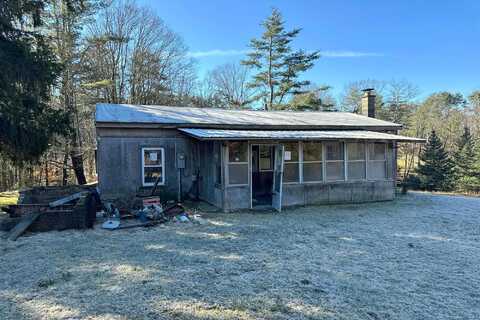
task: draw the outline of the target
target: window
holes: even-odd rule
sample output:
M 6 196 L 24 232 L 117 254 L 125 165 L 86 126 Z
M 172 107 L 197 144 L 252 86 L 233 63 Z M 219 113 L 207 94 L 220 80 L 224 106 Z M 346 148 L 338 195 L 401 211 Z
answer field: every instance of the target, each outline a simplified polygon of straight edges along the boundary
M 284 143 L 284 164 L 283 183 L 290 183 L 299 182 L 299 163 L 300 165 L 299 158 L 299 142 L 293 142 L 289 143 Z
M 340 181 L 345 179 L 344 174 L 345 176 L 344 167 L 344 146 L 343 142 L 325 142 L 326 156 L 326 177 L 327 181 Z
M 273 169 L 273 159 L 274 159 L 273 155 L 273 151 L 274 147 L 273 146 L 265 145 L 260 145 L 259 148 L 259 170 L 262 171 L 272 171 Z
M 164 162 L 164 148 L 142 148 L 142 186 L 153 186 L 159 177 L 159 185 L 165 185 Z
M 386 143 L 369 143 L 368 146 L 368 167 L 367 171 L 369 180 L 382 180 L 386 179 L 386 164 L 387 160 L 386 155 Z
M 304 142 L 303 145 L 303 182 L 323 182 L 323 177 L 322 158 L 323 160 L 322 151 L 322 142 Z
M 229 156 L 228 161 L 228 175 L 229 185 L 244 185 L 248 184 L 248 142 L 230 142 L 228 148 L 228 152 Z
M 347 180 L 364 180 L 366 177 L 366 160 L 365 143 L 347 143 Z

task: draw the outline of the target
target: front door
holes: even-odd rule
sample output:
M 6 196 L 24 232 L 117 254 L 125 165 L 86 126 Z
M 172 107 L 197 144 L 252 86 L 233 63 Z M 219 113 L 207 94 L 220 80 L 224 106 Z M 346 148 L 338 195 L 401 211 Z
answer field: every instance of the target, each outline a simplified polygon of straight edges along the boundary
M 282 182 L 283 178 L 284 158 L 284 146 L 280 144 L 276 144 L 274 150 L 275 148 L 274 167 L 274 173 L 272 199 L 272 207 L 280 212 L 282 205 Z
M 251 170 L 252 176 L 251 181 L 252 207 L 261 207 L 266 206 L 270 207 L 272 204 L 273 178 L 274 170 L 274 145 L 262 144 L 251 145 Z

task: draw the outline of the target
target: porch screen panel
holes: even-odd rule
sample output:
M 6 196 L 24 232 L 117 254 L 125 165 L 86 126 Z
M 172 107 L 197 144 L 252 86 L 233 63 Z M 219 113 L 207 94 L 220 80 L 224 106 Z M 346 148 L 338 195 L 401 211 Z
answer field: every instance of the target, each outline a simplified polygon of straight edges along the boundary
M 387 170 L 386 174 L 386 178 L 388 179 L 392 179 L 393 177 L 394 170 L 393 166 L 395 161 L 394 158 L 394 147 L 393 143 L 388 143 L 387 146 L 387 153 L 386 158 L 387 156 L 386 170 Z
M 347 143 L 347 180 L 364 180 L 366 177 L 366 153 L 365 151 L 366 147 L 365 143 L 360 142 L 358 143 Z
M 284 166 L 283 183 L 290 183 L 299 182 L 299 142 L 293 142 L 289 143 L 284 143 Z
M 323 178 L 322 159 L 323 161 L 322 150 L 322 142 L 304 142 L 303 145 L 303 182 L 322 182 Z
M 228 185 L 248 185 L 248 142 L 230 142 L 228 148 L 229 157 L 228 158 Z
M 368 146 L 368 180 L 385 180 L 387 176 L 386 173 L 387 169 L 386 162 L 387 164 L 386 149 L 386 143 L 369 143 Z
M 344 146 L 343 142 L 325 142 L 326 154 L 326 177 L 327 181 L 338 181 L 345 180 L 344 161 Z

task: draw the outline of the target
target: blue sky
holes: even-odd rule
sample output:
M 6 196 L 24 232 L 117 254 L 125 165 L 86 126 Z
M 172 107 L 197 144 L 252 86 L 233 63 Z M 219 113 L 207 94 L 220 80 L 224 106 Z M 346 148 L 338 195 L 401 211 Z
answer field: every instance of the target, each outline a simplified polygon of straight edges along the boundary
M 203 74 L 221 63 L 238 61 L 243 58 L 250 39 L 259 36 L 262 31 L 260 23 L 270 12 L 272 7 L 278 8 L 283 14 L 288 29 L 295 27 L 304 28 L 292 47 L 323 52 L 323 56 L 304 77 L 316 83 L 333 85 L 335 95 L 341 91 L 346 83 L 357 80 L 368 79 L 384 80 L 397 79 L 406 79 L 419 86 L 423 97 L 435 91 L 450 90 L 467 94 L 475 89 L 480 89 L 480 1 L 447 0 L 443 1 L 374 1 L 362 0 L 316 1 L 312 0 L 280 1 L 215 1 L 172 0 L 166 1 L 139 1 L 149 6 L 175 31 L 183 37 L 191 52 L 198 62 L 199 73 Z

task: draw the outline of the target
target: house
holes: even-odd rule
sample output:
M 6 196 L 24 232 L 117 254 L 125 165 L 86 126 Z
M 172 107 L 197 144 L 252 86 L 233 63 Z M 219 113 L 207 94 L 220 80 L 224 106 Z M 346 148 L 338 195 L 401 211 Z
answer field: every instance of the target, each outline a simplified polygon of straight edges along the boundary
M 188 194 L 210 203 L 226 211 L 271 207 L 279 211 L 285 206 L 332 203 L 347 203 L 392 200 L 395 196 L 397 142 L 417 143 L 425 140 L 396 135 L 402 125 L 375 119 L 375 93 L 371 90 L 366 90 L 362 102 L 362 115 L 337 112 L 308 112 L 233 110 L 201 108 L 112 104 L 96 104 L 97 162 L 99 188 L 103 197 L 110 199 L 134 197 L 138 194 L 147 194 L 157 182 L 156 190 L 164 199 L 173 198 L 181 199 Z

